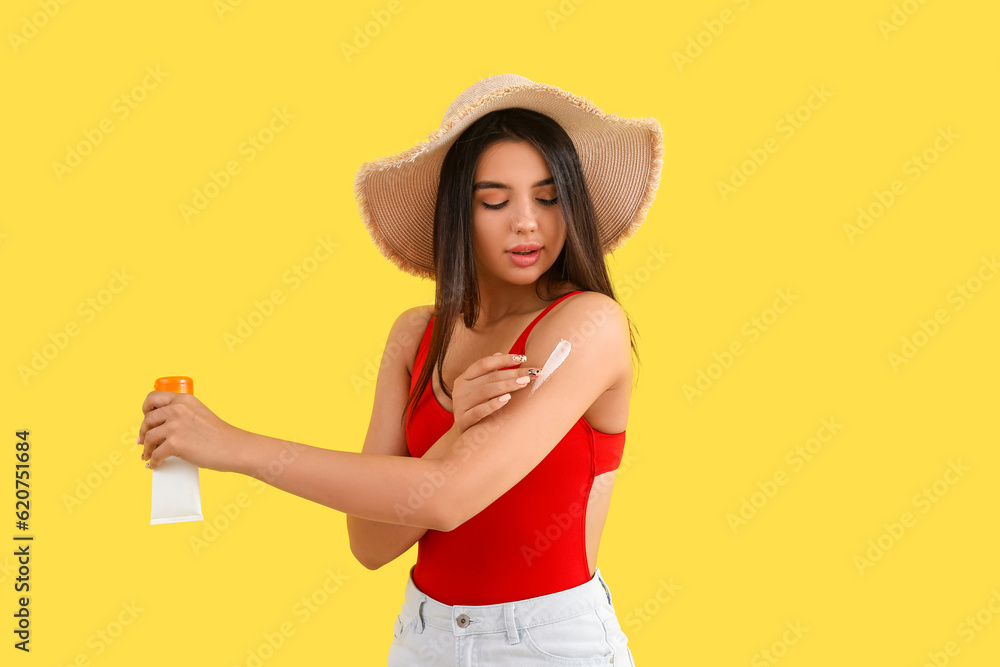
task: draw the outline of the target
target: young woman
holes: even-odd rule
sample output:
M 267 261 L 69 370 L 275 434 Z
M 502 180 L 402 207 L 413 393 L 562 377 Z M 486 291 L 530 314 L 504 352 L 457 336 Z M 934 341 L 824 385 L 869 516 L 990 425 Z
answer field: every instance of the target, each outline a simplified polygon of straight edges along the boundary
M 409 152 L 362 165 L 355 184 L 362 216 L 378 248 L 403 271 L 436 280 L 435 305 L 406 310 L 393 325 L 380 367 L 369 429 L 361 454 L 310 447 L 244 431 L 222 421 L 192 395 L 153 391 L 145 399 L 139 439 L 150 468 L 172 455 L 205 468 L 253 475 L 276 487 L 346 513 L 352 551 L 367 568 L 378 568 L 418 543 L 417 563 L 410 571 L 389 654 L 389 665 L 630 665 L 634 663 L 595 559 L 622 453 L 633 377 L 631 325 L 617 301 L 602 257 L 636 232 L 656 193 L 662 159 L 662 131 L 654 119 L 627 119 L 605 114 L 581 97 L 512 74 L 477 81 L 452 103 L 438 132 Z

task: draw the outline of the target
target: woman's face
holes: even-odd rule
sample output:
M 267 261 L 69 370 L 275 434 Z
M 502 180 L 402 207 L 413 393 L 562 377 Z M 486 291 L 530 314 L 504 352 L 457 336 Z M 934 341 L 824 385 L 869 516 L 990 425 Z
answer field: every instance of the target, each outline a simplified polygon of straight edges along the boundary
M 528 142 L 504 140 L 490 145 L 479 158 L 474 178 L 473 207 L 474 248 L 481 281 L 494 277 L 502 282 L 524 285 L 533 283 L 553 265 L 565 242 L 566 230 L 560 204 L 557 200 L 556 188 L 547 164 L 541 153 Z M 515 251 L 533 251 L 519 256 Z

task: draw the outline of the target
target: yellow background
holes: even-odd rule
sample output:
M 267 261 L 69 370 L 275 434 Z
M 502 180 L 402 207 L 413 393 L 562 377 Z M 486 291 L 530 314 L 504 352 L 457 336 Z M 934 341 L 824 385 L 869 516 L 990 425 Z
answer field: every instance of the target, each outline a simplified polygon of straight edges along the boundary
M 666 161 L 657 200 L 639 233 L 609 260 L 623 306 L 639 328 L 641 363 L 629 421 L 627 447 L 598 561 L 638 665 L 924 665 L 932 658 L 962 667 L 996 665 L 1000 657 L 997 412 L 999 282 L 985 263 L 1000 252 L 996 190 L 998 143 L 996 4 L 976 2 L 610 2 L 470 3 L 399 0 L 399 12 L 350 58 L 342 50 L 387 2 L 214 4 L 11 0 L 2 11 L 3 160 L 0 241 L 3 323 L 0 398 L 4 487 L 0 588 L 4 665 L 245 665 L 283 622 L 295 629 L 264 665 L 383 665 L 413 551 L 373 573 L 352 560 L 342 514 L 231 474 L 201 471 L 204 522 L 149 526 L 150 478 L 134 443 L 143 398 L 159 375 L 191 375 L 197 395 L 223 419 L 248 430 L 328 448 L 360 451 L 372 404 L 374 372 L 391 322 L 405 308 L 433 301 L 433 284 L 402 274 L 379 254 L 360 221 L 352 191 L 353 173 L 366 160 L 403 151 L 435 130 L 452 98 L 484 75 L 512 72 L 586 96 L 607 112 L 658 118 L 665 130 Z M 12 649 L 14 431 L 32 431 L 31 654 Z M 223 337 L 277 288 L 286 300 L 232 350 Z M 179 211 L 231 160 L 241 169 L 190 222 Z M 239 146 L 269 124 L 276 108 L 294 116 L 251 161 Z M 898 180 L 904 189 L 853 242 L 845 230 Z M 53 168 L 104 121 L 114 127 L 69 174 Z M 296 289 L 283 277 L 313 254 L 320 237 L 338 246 Z M 295 606 L 322 589 L 328 570 L 347 578 L 307 619 Z M 828 439 L 799 470 L 789 454 L 819 433 Z M 735 168 L 751 174 L 724 198 L 719 189 Z M 684 394 L 701 371 L 716 376 L 702 395 Z M 798 297 L 782 313 L 768 312 L 781 289 Z M 759 505 L 745 524 L 730 527 L 744 500 Z M 227 524 L 225 511 L 243 492 L 252 500 Z M 887 532 L 907 511 L 914 519 L 898 539 Z M 226 526 L 196 554 L 190 539 L 210 537 L 211 524 Z M 44 350 L 51 356 L 34 376 L 21 373 Z M 766 145 L 776 148 L 761 165 L 742 164 Z M 130 621 L 110 643 L 99 640 L 121 617 Z M 137 88 L 135 108 L 123 117 L 120 99 Z M 736 342 L 743 346 L 727 369 L 718 360 Z M 866 567 L 871 541 L 889 547 Z M 902 365 L 904 337 L 920 346 Z M 958 306 L 958 285 L 974 296 Z M 946 475 L 950 460 L 969 470 Z M 787 113 L 801 120 L 789 137 Z M 831 438 L 824 418 L 840 425 Z

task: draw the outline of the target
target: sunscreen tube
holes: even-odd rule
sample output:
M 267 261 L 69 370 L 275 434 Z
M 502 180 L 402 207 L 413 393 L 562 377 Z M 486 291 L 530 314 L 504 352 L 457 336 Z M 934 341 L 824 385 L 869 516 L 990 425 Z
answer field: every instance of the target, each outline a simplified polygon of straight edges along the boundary
M 158 467 L 152 469 L 151 525 L 178 522 L 203 520 L 200 491 L 199 468 L 194 465 L 175 456 L 167 457 Z M 193 379 L 182 376 L 170 376 L 157 379 L 154 384 L 154 390 L 161 390 L 193 394 Z

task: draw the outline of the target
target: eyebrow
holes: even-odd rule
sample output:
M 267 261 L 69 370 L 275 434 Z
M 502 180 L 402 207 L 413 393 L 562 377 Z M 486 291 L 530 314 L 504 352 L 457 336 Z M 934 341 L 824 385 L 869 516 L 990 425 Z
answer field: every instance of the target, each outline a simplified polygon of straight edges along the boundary
M 476 191 L 486 189 L 503 189 L 507 190 L 512 189 L 507 185 L 499 182 L 489 181 L 481 181 L 473 185 L 473 190 Z M 554 178 L 552 177 L 538 182 L 532 185 L 533 188 L 554 184 Z

